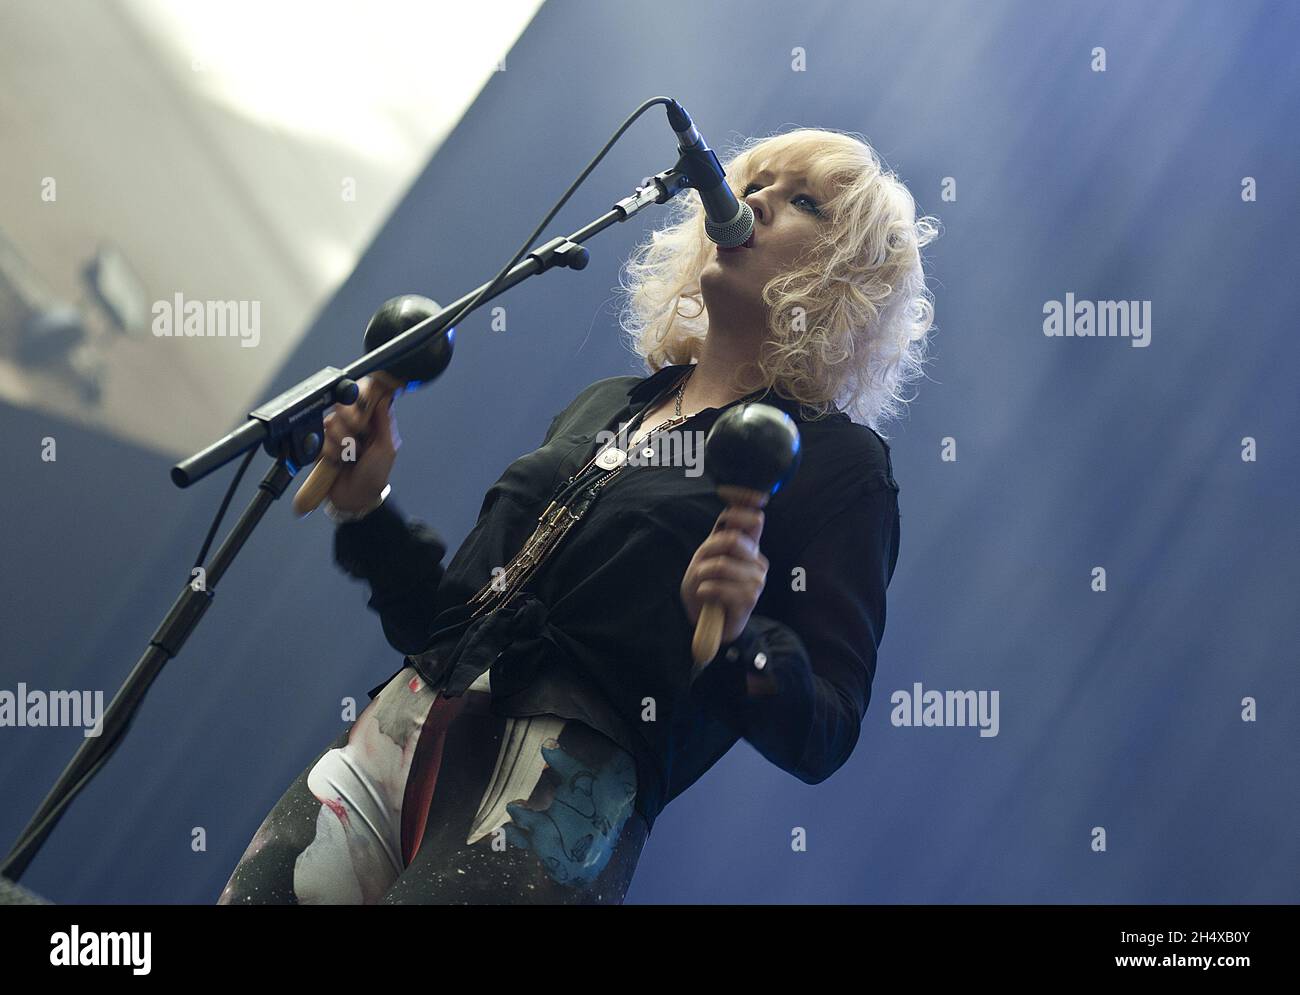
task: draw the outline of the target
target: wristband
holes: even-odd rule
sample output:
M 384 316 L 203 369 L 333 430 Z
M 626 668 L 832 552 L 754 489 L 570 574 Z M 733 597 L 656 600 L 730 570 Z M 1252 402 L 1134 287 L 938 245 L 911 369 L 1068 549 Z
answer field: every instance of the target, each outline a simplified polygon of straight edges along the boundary
M 327 516 L 333 521 L 338 524 L 358 521 L 368 516 L 380 507 L 388 497 L 392 487 L 388 483 L 381 493 L 377 502 L 362 511 L 356 512 L 337 509 L 327 497 L 324 501 L 322 506 Z

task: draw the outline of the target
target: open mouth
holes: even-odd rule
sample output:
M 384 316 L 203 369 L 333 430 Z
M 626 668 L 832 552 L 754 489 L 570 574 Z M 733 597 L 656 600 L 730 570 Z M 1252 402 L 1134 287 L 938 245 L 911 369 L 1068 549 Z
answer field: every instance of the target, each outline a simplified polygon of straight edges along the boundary
M 719 246 L 717 251 L 720 253 L 731 253 L 738 252 L 754 248 L 755 232 L 751 232 L 751 234 L 746 241 L 735 247 L 725 247 Z

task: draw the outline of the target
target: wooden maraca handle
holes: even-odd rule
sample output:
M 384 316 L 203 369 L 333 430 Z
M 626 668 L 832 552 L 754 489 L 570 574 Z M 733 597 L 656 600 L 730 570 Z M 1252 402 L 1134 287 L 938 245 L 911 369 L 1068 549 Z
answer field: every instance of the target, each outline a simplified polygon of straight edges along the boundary
M 725 609 L 719 602 L 709 601 L 702 605 L 692 643 L 692 653 L 696 668 L 702 667 L 716 656 L 721 642 L 721 636 L 725 621 Z M 718 488 L 718 493 L 729 506 L 764 507 L 770 495 L 761 491 L 730 485 L 723 485 Z
M 693 659 L 697 667 L 701 666 L 711 660 L 716 656 L 721 640 L 721 635 L 725 619 L 725 611 L 719 603 L 710 601 L 702 605 L 692 644 Z
M 292 503 L 293 511 L 301 517 L 316 509 L 329 493 L 341 471 L 340 464 L 324 462 L 318 459 L 308 476 L 295 494 Z M 368 419 L 375 405 L 402 388 L 405 384 L 381 370 L 370 374 L 371 386 L 361 410 L 362 416 Z

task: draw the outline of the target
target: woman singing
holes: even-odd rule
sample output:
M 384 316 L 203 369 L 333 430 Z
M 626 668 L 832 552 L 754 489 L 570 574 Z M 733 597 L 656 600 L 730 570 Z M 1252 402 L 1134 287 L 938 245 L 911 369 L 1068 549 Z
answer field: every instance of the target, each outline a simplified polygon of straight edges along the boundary
M 322 458 L 342 468 L 326 509 L 337 521 L 334 556 L 346 572 L 367 582 L 387 640 L 406 657 L 400 672 L 374 690 L 363 714 L 305 769 L 262 822 L 220 897 L 220 903 L 620 903 L 656 815 L 743 737 L 770 761 L 808 784 L 825 780 L 851 756 L 869 699 L 899 542 L 898 487 L 879 427 L 902 412 L 904 388 L 920 376 L 933 310 L 918 251 L 938 234 L 934 218 L 917 216 L 912 196 L 859 137 L 806 128 L 749 143 L 726 165 L 730 184 L 755 212 L 756 229 L 748 247 L 720 251 L 706 239 L 698 198 L 676 199 L 677 219 L 640 247 L 626 266 L 624 326 L 651 376 L 615 376 L 592 383 L 552 420 L 541 447 L 512 463 L 486 494 L 477 523 L 444 570 L 445 546 L 430 528 L 400 513 L 385 487 L 400 443 L 388 402 L 362 420 L 360 404 L 331 411 Z M 699 464 L 703 438 L 722 411 L 749 400 L 775 405 L 794 418 L 802 438 L 801 466 L 762 510 L 728 508 Z M 726 611 L 721 648 L 693 680 L 691 642 L 702 604 L 713 601 Z M 357 460 L 339 463 L 345 439 L 355 440 Z

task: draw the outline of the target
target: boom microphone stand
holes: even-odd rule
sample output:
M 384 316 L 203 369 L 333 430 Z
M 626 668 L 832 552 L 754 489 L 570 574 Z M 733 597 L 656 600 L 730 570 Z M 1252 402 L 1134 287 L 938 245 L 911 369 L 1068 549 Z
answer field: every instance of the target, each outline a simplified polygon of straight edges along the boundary
M 356 380 L 422 348 L 436 336 L 452 333 L 451 323 L 531 276 L 559 267 L 582 270 L 590 259 L 583 243 L 613 224 L 625 221 L 651 204 L 662 204 L 692 185 L 693 166 L 700 152 L 684 152 L 674 167 L 642 180 L 633 194 L 617 202 L 610 210 L 569 236 L 558 236 L 533 251 L 510 269 L 343 368 L 326 367 L 249 413 L 248 421 L 213 444 L 175 465 L 169 473 L 176 486 L 186 488 L 246 452 L 246 465 L 259 443 L 275 460 L 243 512 L 199 576 L 181 590 L 141 657 L 103 714 L 103 734 L 83 742 L 0 866 L 0 874 L 17 882 L 70 803 L 120 744 L 144 697 L 165 664 L 179 652 L 212 603 L 215 587 L 274 500 L 280 497 L 299 468 L 313 461 L 322 449 L 324 412 L 334 404 L 352 404 L 360 392 Z M 643 104 L 638 114 L 664 97 Z

